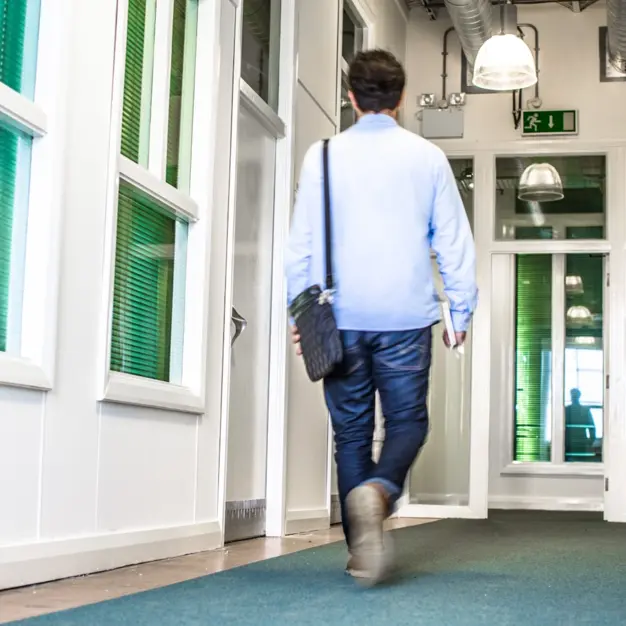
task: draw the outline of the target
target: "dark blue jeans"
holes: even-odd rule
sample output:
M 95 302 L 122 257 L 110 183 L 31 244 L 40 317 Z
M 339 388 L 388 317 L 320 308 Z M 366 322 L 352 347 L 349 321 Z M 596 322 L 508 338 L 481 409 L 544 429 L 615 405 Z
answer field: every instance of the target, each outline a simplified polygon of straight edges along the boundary
M 428 431 L 427 399 L 432 342 L 432 330 L 428 328 L 409 331 L 385 332 L 341 331 L 344 347 L 344 362 L 324 383 L 326 401 L 330 412 L 335 436 L 338 482 L 344 532 L 349 546 L 349 528 L 345 505 L 347 495 L 356 487 L 365 483 L 377 482 L 383 486 L 389 495 L 392 506 L 401 494 L 408 473 L 426 439 Z M 375 424 L 375 391 L 379 392 L 385 423 L 385 439 L 378 463 L 372 460 L 372 449 Z

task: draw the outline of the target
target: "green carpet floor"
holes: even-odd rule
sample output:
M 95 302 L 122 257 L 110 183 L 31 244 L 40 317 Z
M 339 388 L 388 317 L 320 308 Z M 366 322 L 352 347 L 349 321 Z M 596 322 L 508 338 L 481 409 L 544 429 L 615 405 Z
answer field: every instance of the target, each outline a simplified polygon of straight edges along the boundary
M 485 521 L 449 520 L 393 532 L 400 570 L 394 580 L 382 587 L 364 591 L 342 573 L 346 558 L 341 544 L 311 550 L 125 598 L 23 622 L 37 626 L 133 626 L 350 625 L 516 626 L 557 625 L 626 625 L 626 525 L 605 524 L 599 515 L 571 513 L 495 512 Z

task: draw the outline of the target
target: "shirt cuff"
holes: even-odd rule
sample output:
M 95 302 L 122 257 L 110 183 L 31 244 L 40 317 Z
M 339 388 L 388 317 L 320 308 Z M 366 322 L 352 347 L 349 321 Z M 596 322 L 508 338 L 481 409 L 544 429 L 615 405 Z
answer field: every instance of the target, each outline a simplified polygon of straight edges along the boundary
M 451 314 L 452 322 L 455 332 L 467 332 L 472 319 L 472 315 L 467 313 L 462 312 L 458 312 L 452 311 Z

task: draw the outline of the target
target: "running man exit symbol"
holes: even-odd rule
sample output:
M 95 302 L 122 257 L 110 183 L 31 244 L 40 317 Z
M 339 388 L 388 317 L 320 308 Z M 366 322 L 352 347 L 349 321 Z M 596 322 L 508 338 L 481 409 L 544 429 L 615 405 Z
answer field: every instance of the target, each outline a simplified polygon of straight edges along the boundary
M 577 119 L 577 111 L 573 110 L 553 110 L 549 111 L 539 110 L 523 111 L 523 119 L 522 136 L 559 135 L 573 135 L 578 134 Z

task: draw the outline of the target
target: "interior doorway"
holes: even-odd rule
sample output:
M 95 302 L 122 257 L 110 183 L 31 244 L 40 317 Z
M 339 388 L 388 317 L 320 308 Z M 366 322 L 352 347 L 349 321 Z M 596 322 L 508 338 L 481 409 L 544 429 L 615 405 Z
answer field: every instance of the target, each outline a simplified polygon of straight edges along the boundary
M 604 505 L 604 454 L 608 408 L 608 313 L 609 309 L 608 254 L 601 249 L 606 235 L 606 158 L 603 154 L 573 156 L 496 158 L 495 239 L 501 241 L 499 253 L 491 256 L 492 297 L 491 302 L 491 395 L 489 501 L 490 508 L 519 508 L 565 510 L 602 510 Z M 532 168 L 554 178 L 548 181 L 555 198 L 540 200 L 526 197 L 521 184 L 524 172 Z
M 241 52 L 240 74 L 235 141 L 236 156 L 232 238 L 229 249 L 232 284 L 230 294 L 230 367 L 228 373 L 228 424 L 224 535 L 226 543 L 266 535 L 268 442 L 272 297 L 276 171 L 276 160 L 280 121 L 277 116 L 279 82 L 278 71 L 281 4 L 279 0 L 245 0 L 237 10 L 230 2 L 223 2 L 224 15 L 232 15 L 233 35 L 240 31 L 242 39 L 237 43 Z

